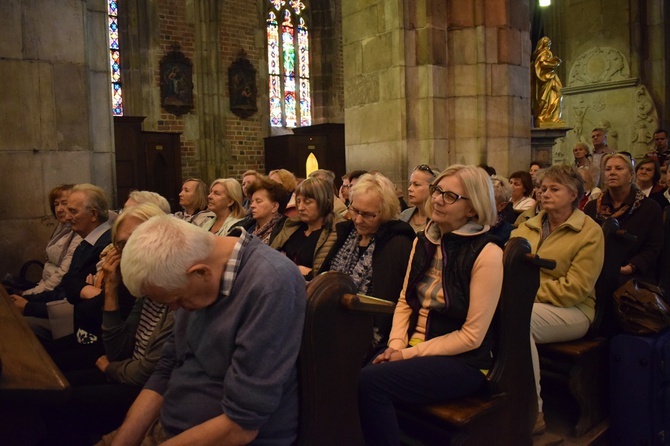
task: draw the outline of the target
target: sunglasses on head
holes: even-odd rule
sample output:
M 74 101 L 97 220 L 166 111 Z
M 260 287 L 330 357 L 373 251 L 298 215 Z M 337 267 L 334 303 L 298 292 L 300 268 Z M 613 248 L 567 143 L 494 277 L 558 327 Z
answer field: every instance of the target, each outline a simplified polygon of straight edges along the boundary
M 418 170 L 421 171 L 426 172 L 430 174 L 434 177 L 436 177 L 437 176 L 431 168 L 426 164 L 419 164 L 421 165 L 417 165 L 413 170 L 414 171 Z

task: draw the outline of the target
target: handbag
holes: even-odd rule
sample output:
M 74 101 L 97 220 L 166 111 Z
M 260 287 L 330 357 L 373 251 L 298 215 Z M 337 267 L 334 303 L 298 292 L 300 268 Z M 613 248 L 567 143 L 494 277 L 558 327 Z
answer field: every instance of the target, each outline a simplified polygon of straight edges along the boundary
M 624 332 L 639 335 L 660 333 L 670 326 L 670 309 L 664 300 L 662 290 L 657 286 L 635 279 L 631 279 L 614 292 L 614 305 L 619 324 Z

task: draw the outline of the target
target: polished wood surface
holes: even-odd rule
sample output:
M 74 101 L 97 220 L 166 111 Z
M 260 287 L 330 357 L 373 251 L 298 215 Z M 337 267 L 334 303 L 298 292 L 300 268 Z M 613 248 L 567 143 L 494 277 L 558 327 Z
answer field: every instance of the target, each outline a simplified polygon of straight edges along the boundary
M 48 402 L 64 400 L 69 394 L 70 388 L 69 384 L 36 337 L 18 310 L 13 304 L 5 288 L 0 284 L 0 361 L 2 361 L 2 373 L 0 377 L 0 402 L 6 402 L 11 400 Z

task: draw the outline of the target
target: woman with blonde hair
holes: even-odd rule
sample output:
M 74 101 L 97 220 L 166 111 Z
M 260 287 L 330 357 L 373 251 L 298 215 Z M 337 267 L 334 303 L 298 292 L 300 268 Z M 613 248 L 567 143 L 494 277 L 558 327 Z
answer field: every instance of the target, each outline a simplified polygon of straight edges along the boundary
M 349 214 L 352 218 L 336 225 L 337 237 L 334 246 L 325 262 L 326 266 L 324 270 L 338 271 L 351 276 L 356 284 L 359 293 L 367 294 L 396 303 L 402 287 L 402 282 L 415 233 L 409 224 L 399 220 L 400 207 L 393 183 L 381 174 L 363 174 L 350 190 Z M 375 323 L 377 342 L 386 341 L 390 328 L 390 318 L 379 317 Z
M 426 164 L 420 164 L 414 168 L 410 177 L 410 183 L 408 189 L 408 199 L 411 206 L 405 210 L 400 215 L 400 220 L 407 222 L 417 233 L 425 228 L 428 220 L 430 195 L 429 188 L 436 175 L 434 171 Z
M 372 365 L 362 368 L 359 381 L 359 409 L 366 443 L 372 445 L 401 444 L 394 403 L 425 404 L 469 395 L 478 391 L 486 381 L 483 369 L 491 368 L 495 332 L 490 327 L 501 291 L 503 275 L 502 251 L 497 238 L 487 233 L 497 218 L 491 179 L 483 169 L 473 166 L 453 165 L 440 174 L 431 186 L 432 217 L 424 232 L 419 233 L 414 243 L 402 290 L 395 310 L 388 348 L 374 359 Z
M 244 218 L 246 213 L 242 204 L 242 190 L 238 181 L 232 178 L 216 179 L 210 186 L 210 192 L 208 196 L 208 210 L 214 213 L 215 217 L 205 222 L 201 227 L 219 236 L 225 236 L 231 228 Z

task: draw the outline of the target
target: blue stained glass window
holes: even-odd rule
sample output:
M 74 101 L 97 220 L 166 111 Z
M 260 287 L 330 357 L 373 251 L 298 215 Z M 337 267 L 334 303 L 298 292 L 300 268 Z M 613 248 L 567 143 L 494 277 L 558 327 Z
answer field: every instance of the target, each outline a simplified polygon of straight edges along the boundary
M 305 9 L 305 5 L 302 0 L 269 0 L 269 9 L 267 23 L 267 45 L 268 57 L 270 122 L 271 126 L 284 127 L 311 126 L 311 101 L 309 71 L 309 34 L 306 21 L 302 14 Z
M 108 0 L 108 30 L 110 54 L 109 53 L 110 63 L 111 91 L 112 95 L 112 111 L 114 116 L 123 116 L 122 88 L 119 45 L 117 0 Z

